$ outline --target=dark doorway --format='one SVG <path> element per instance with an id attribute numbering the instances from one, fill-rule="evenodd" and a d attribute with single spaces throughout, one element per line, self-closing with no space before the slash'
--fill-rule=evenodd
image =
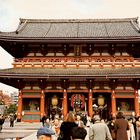
<path id="1" fill-rule="evenodd" d="M 93 93 L 93 107 L 94 113 L 98 112 L 98 113 L 102 119 L 107 120 L 110 118 L 111 114 L 111 93 Z"/>
<path id="2" fill-rule="evenodd" d="M 54 119 L 54 118 L 57 114 L 60 118 L 62 114 L 62 105 L 63 97 L 63 93 L 46 93 L 45 96 L 45 112 L 48 117 Z"/>

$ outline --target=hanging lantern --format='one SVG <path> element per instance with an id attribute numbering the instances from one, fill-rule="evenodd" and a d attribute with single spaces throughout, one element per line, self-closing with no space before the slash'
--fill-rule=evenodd
<path id="1" fill-rule="evenodd" d="M 55 95 L 54 95 L 51 100 L 51 104 L 53 105 L 53 108 L 57 108 L 58 102 L 58 97 Z"/>
<path id="2" fill-rule="evenodd" d="M 105 101 L 103 96 L 101 95 L 99 95 L 98 100 L 98 102 L 99 108 L 103 108 Z"/>

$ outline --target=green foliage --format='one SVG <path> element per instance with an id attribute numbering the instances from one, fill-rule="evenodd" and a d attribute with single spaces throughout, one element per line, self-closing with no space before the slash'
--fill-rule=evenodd
<path id="1" fill-rule="evenodd" d="M 15 114 L 17 111 L 17 106 L 14 104 L 12 104 L 12 106 L 11 104 L 7 110 L 7 113 L 10 114 L 10 113 Z"/>

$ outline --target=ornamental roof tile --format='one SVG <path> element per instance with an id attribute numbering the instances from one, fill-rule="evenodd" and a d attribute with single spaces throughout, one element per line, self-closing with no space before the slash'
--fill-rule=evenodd
<path id="1" fill-rule="evenodd" d="M 140 29 L 138 23 L 137 18 L 126 18 L 122 19 L 58 19 L 54 20 L 50 19 L 46 20 L 42 19 L 20 19 L 20 22 L 18 28 L 15 32 L 3 33 L 5 32 L 0 32 L 0 36 L 8 36 L 24 38 L 96 38 L 101 37 L 105 38 L 116 37 L 140 37 Z"/>

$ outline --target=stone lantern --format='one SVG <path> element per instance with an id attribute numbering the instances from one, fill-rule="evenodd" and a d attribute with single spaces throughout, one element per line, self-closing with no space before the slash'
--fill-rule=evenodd
<path id="1" fill-rule="evenodd" d="M 51 105 L 52 103 L 53 108 L 57 108 L 58 102 L 58 97 L 55 95 L 54 95 L 51 100 Z"/>

